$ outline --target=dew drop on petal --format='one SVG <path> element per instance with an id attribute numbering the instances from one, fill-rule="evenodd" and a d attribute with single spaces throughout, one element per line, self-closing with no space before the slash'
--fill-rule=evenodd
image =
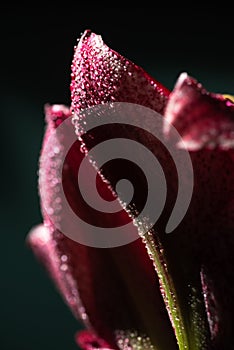
<path id="1" fill-rule="evenodd" d="M 65 272 L 66 271 L 68 270 L 68 265 L 64 263 L 65 264 L 61 264 L 60 269 L 60 270 Z"/>

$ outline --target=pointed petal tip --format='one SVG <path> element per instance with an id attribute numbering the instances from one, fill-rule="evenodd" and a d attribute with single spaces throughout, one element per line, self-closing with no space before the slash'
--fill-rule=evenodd
<path id="1" fill-rule="evenodd" d="M 101 35 L 94 33 L 91 29 L 87 29 L 82 33 L 81 34 L 80 38 L 78 38 L 78 43 L 77 48 L 81 48 L 83 44 L 89 40 L 90 39 L 98 40 L 96 39 L 98 39 L 102 41 L 102 39 Z"/>
<path id="2" fill-rule="evenodd" d="M 187 72 L 181 72 L 176 82 L 174 89 L 180 89 L 183 85 L 188 79 L 189 77 Z"/>
<path id="3" fill-rule="evenodd" d="M 144 70 L 117 52 L 108 47 L 103 41 L 102 37 L 87 29 L 79 40 L 74 53 L 71 69 L 71 86 L 70 84 L 72 103 L 72 108 L 77 114 L 81 110 L 96 105 L 111 102 L 129 102 L 141 104 L 151 108 L 160 113 L 164 108 L 166 100 L 169 94 L 169 90 L 165 88 L 153 78 L 148 75 Z"/>
<path id="4" fill-rule="evenodd" d="M 82 40 L 83 39 L 90 37 L 91 34 L 93 33 L 91 29 L 89 28 L 87 28 L 83 33 L 81 36 Z"/>

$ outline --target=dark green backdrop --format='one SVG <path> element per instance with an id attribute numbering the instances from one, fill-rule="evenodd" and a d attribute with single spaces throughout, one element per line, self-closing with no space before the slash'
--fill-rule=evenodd
<path id="1" fill-rule="evenodd" d="M 25 245 L 25 238 L 31 227 L 41 221 L 39 202 L 37 194 L 37 165 L 44 127 L 43 107 L 45 103 L 70 103 L 69 85 L 70 81 L 70 67 L 74 45 L 81 32 L 88 28 L 102 35 L 107 44 L 143 67 L 157 79 L 171 89 L 181 71 L 186 71 L 202 82 L 206 88 L 218 92 L 227 92 L 234 93 L 233 17 L 228 9 L 204 8 L 168 12 L 169 8 L 161 9 L 145 8 L 124 9 L 118 8 L 93 8 L 90 2 L 86 8 L 67 7 L 50 9 L 45 8 L 9 7 L 1 8 L 1 39 L 0 43 L 1 71 L 1 172 L 1 271 L 0 348 L 6 350 L 52 350 L 72 350 L 77 348 L 73 339 L 74 334 L 81 326 L 73 317 L 56 291 L 46 274 Z"/>

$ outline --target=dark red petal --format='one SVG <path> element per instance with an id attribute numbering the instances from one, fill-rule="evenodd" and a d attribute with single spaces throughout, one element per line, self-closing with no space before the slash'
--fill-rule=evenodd
<path id="1" fill-rule="evenodd" d="M 232 349 L 232 330 L 234 326 L 233 312 L 234 308 L 234 274 L 233 270 L 234 262 L 234 242 L 233 238 L 234 218 L 234 184 L 233 180 L 234 170 L 233 132 L 234 128 L 234 105 L 220 95 L 208 93 L 203 87 L 190 77 L 182 76 L 173 91 L 167 105 L 165 115 L 167 120 L 175 125 L 184 141 L 179 147 L 188 146 L 194 170 L 194 192 L 188 211 L 184 219 L 172 234 L 165 236 L 165 223 L 171 210 L 177 188 L 177 177 L 170 159 L 165 151 L 158 142 L 148 137 L 145 132 L 131 133 L 126 127 L 121 137 L 134 139 L 141 142 L 150 148 L 163 166 L 168 186 L 168 201 L 164 212 L 154 230 L 154 242 L 159 249 L 155 248 L 160 257 L 161 252 L 167 263 L 166 270 L 173 283 L 175 295 L 176 304 L 180 311 L 177 315 L 182 316 L 189 346 L 193 347 L 196 342 L 200 349 L 209 349 L 212 345 L 216 349 Z M 113 187 L 121 170 L 120 166 L 113 166 L 101 172 Z M 101 141 L 106 138 L 113 136 L 113 131 L 105 130 L 105 137 L 97 132 L 92 134 L 94 140 Z M 91 139 L 84 137 L 84 141 L 88 149 L 93 146 Z M 136 208 L 140 211 L 142 200 L 134 203 Z M 138 187 L 142 189 L 142 179 L 138 177 L 139 183 Z M 164 129 L 170 137 L 170 127 Z M 150 240 L 146 243 L 151 248 Z M 137 104 L 138 100 L 130 100 Z"/>
<path id="2" fill-rule="evenodd" d="M 60 292 L 76 318 L 81 319 L 89 327 L 89 322 L 84 308 L 80 299 L 76 281 L 69 266 L 69 256 L 59 246 L 58 241 L 63 239 L 63 236 L 58 231 L 54 231 L 50 228 L 44 225 L 39 225 L 31 230 L 27 238 L 27 242 L 33 251 L 35 255 L 43 264 L 53 280 L 55 282 L 56 286 Z"/>
<path id="3" fill-rule="evenodd" d="M 142 105 L 150 108 L 160 113 L 163 111 L 169 94 L 169 91 L 147 74 L 142 68 L 137 66 L 116 52 L 112 50 L 104 44 L 101 37 L 89 31 L 86 31 L 76 47 L 72 66 L 72 80 L 71 84 L 72 104 L 72 109 L 78 115 L 80 111 L 88 107 L 109 102 L 129 102 Z M 109 134 L 102 130 L 93 134 L 93 130 L 88 136 L 89 140 L 85 140 L 86 147 L 90 148 L 95 144 L 104 140 L 106 135 L 113 136 L 112 130 Z M 114 134 L 120 132 L 119 136 L 123 137 L 121 126 L 113 128 Z M 129 130 L 126 128 L 129 137 L 135 139 L 135 130 Z M 80 126 L 76 115 L 75 117 L 75 126 Z M 164 154 L 158 155 L 165 160 L 165 152 L 158 151 Z M 150 137 L 146 137 L 146 142 L 150 145 Z M 146 134 L 142 133 L 140 137 L 144 138 Z M 115 171 L 118 178 L 119 171 Z"/>
<path id="4" fill-rule="evenodd" d="M 81 109 L 93 106 L 99 104 L 113 101 L 138 103 L 151 108 L 161 113 L 164 108 L 169 91 L 154 79 L 147 74 L 143 69 L 111 49 L 105 44 L 100 36 L 88 30 L 81 37 L 75 50 L 72 67 L 72 80 L 71 84 L 72 102 L 72 107 L 76 113 Z"/>
<path id="5" fill-rule="evenodd" d="M 217 349 L 233 349 L 232 331 L 234 327 L 234 253 L 234 180 L 234 151 L 233 147 L 234 133 L 234 106 L 230 101 L 226 101 L 222 96 L 209 93 L 194 79 L 182 74 L 171 95 L 165 113 L 165 117 L 176 126 L 189 150 L 194 170 L 194 188 L 193 197 L 187 214 L 182 223 L 173 235 L 175 243 L 184 257 L 181 261 L 181 269 L 184 263 L 188 268 L 186 280 L 189 281 L 189 273 L 193 270 L 194 280 L 200 281 L 203 291 L 213 346 Z"/>
<path id="6" fill-rule="evenodd" d="M 69 109 L 63 106 L 46 106 L 47 120 L 47 129 L 40 159 L 40 176 L 39 186 L 45 197 L 41 202 L 48 238 L 48 244 L 42 244 L 40 234 L 46 228 L 40 229 L 29 238 L 29 242 L 38 256 L 50 271 L 60 290 L 65 294 L 65 298 L 75 315 L 81 315 L 87 325 L 94 329 L 100 337 L 109 343 L 116 350 L 115 331 L 120 330 L 135 330 L 140 334 L 148 333 L 149 328 L 153 325 L 153 335 L 151 330 L 149 336 L 163 349 L 176 349 L 175 340 L 159 289 L 159 282 L 145 248 L 140 239 L 126 246 L 106 249 L 89 247 L 75 242 L 58 231 L 54 226 L 64 215 L 56 188 L 59 179 L 58 168 L 59 159 L 63 158 L 63 146 L 69 136 L 65 133 L 61 139 L 54 139 L 54 143 L 47 148 L 48 141 L 55 128 L 59 125 L 58 121 L 66 120 L 70 115 Z M 63 177 L 63 185 L 67 196 L 73 209 L 87 220 L 94 220 L 96 224 L 103 224 L 107 226 L 112 224 L 112 216 L 103 214 L 100 218 L 93 211 L 89 214 L 77 187 L 77 168 L 84 155 L 80 150 L 81 143 L 77 139 L 65 159 Z M 109 196 L 113 196 L 105 183 L 100 180 L 99 189 L 105 196 L 109 190 Z M 121 224 L 128 218 L 127 214 L 122 210 L 116 220 Z M 74 295 L 82 302 L 81 309 L 76 304 L 76 299 L 69 297 Z M 80 233 L 85 235 L 85 231 Z M 48 216 L 48 207 L 50 212 Z M 136 230 L 133 225 L 132 229 Z M 167 335 L 165 338 L 164 331 Z"/>
<path id="7" fill-rule="evenodd" d="M 173 91 L 170 96 L 170 101 L 167 106 L 165 114 L 169 123 L 176 127 L 182 137 L 186 147 L 190 150 L 197 150 L 205 147 L 211 149 L 217 147 L 221 149 L 228 149 L 234 147 L 234 117 L 234 104 L 229 100 L 218 94 L 208 93 L 202 85 L 198 83 L 195 79 L 190 77 L 184 72 L 179 78 Z"/>

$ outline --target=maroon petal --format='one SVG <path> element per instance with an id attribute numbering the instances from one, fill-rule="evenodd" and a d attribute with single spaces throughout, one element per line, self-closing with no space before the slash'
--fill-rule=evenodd
<path id="1" fill-rule="evenodd" d="M 140 104 L 151 108 L 161 113 L 165 105 L 169 91 L 154 79 L 147 74 L 143 69 L 111 49 L 105 44 L 100 36 L 88 30 L 81 37 L 75 50 L 72 67 L 72 80 L 71 84 L 72 102 L 72 107 L 76 113 L 81 109 L 108 102 L 131 102 Z"/>
<path id="2" fill-rule="evenodd" d="M 180 345 L 185 347 L 192 346 L 196 343 L 203 349 L 209 348 L 213 330 L 208 328 L 208 320 L 206 310 L 208 303 L 204 303 L 204 285 L 201 281 L 201 272 L 208 274 L 203 265 L 208 266 L 211 271 L 211 264 L 205 263 L 206 257 L 212 252 L 214 266 L 217 253 L 215 248 L 204 248 L 214 246 L 209 242 L 214 238 L 220 241 L 220 235 L 216 237 L 222 231 L 231 232 L 229 228 L 232 218 L 232 211 L 233 186 L 230 181 L 233 170 L 233 153 L 226 151 L 233 146 L 233 109 L 232 104 L 220 95 L 209 94 L 198 84 L 192 79 L 188 79 L 187 84 L 183 85 L 180 80 L 172 94 L 166 107 L 166 116 L 168 121 L 174 124 L 183 138 L 184 143 L 189 149 L 199 151 L 191 153 L 194 170 L 194 193 L 189 210 L 183 221 L 171 235 L 165 235 L 165 224 L 169 216 L 176 198 L 177 186 L 177 176 L 175 167 L 167 151 L 160 144 L 144 132 L 137 130 L 131 131 L 127 128 L 122 129 L 117 127 L 113 130 L 92 131 L 88 136 L 84 135 L 83 140 L 87 149 L 91 149 L 97 142 L 101 142 L 117 134 L 124 138 L 130 138 L 144 144 L 152 151 L 163 167 L 168 186 L 168 195 L 167 204 L 163 213 L 154 230 L 153 241 L 150 237 L 146 237 L 146 243 L 150 251 L 157 255 L 156 267 L 159 274 L 165 282 L 164 287 L 165 300 L 168 306 L 168 297 L 173 294 L 169 312 L 175 326 Z M 147 79 L 142 85 L 142 69 L 140 78 L 131 62 L 129 66 L 134 70 L 134 74 L 130 74 L 131 79 L 126 77 L 126 60 L 106 47 L 100 37 L 86 31 L 76 49 L 73 63 L 72 104 L 78 128 L 83 125 L 83 120 L 79 119 L 80 110 L 94 105 L 112 101 L 137 103 L 153 109 L 158 112 L 163 112 L 166 99 L 164 99 L 162 107 L 158 102 L 158 90 L 154 90 L 155 97 L 149 95 Z M 116 180 L 121 177 L 121 166 L 117 164 L 102 170 L 102 174 L 111 185 L 114 192 Z M 136 199 L 132 206 L 140 213 L 144 201 L 142 177 L 134 172 L 135 180 L 141 190 L 140 198 Z M 221 179 L 210 175 L 222 172 Z M 167 127 L 165 131 L 170 135 L 170 131 Z M 229 337 L 228 328 L 225 334 Z M 227 313 L 226 320 L 230 319 Z M 218 225 L 216 220 L 220 221 Z"/>
<path id="3" fill-rule="evenodd" d="M 71 309 L 75 317 L 82 320 L 89 327 L 89 322 L 84 308 L 81 302 L 77 286 L 77 281 L 75 280 L 71 270 L 68 265 L 69 263 L 68 259 L 68 255 L 59 248 L 57 241 L 58 240 L 63 238 L 59 232 L 51 230 L 50 228 L 44 225 L 39 225 L 32 229 L 29 234 L 27 238 L 27 243 L 29 244 L 35 255 L 40 261 L 42 261 L 46 269 L 55 283 L 57 287 L 64 299 Z"/>
<path id="4" fill-rule="evenodd" d="M 63 106 L 46 106 L 47 128 L 40 158 L 40 170 L 39 183 L 41 191 L 44 195 L 41 205 L 46 227 L 38 229 L 30 235 L 29 242 L 37 255 L 48 269 L 73 312 L 84 320 L 86 325 L 96 332 L 98 337 L 102 338 L 116 350 L 116 344 L 115 337 L 116 331 L 129 331 L 134 330 L 139 334 L 150 336 L 153 342 L 163 349 L 176 349 L 176 343 L 160 292 L 158 280 L 145 248 L 140 239 L 126 246 L 106 249 L 89 247 L 78 243 L 67 237 L 57 230 L 55 226 L 64 215 L 59 196 L 57 191 L 59 159 L 63 158 L 63 147 L 69 134 L 65 133 L 61 139 L 54 139 L 54 143 L 48 148 L 48 140 L 58 125 L 70 116 L 70 110 Z M 112 218 L 109 214 L 99 215 L 87 207 L 83 200 L 77 185 L 77 172 L 80 163 L 84 156 L 81 150 L 81 143 L 77 140 L 71 148 L 65 159 L 63 170 L 63 186 L 69 201 L 74 211 L 80 216 L 98 225 L 103 225 L 107 227 L 113 225 Z M 112 193 L 105 182 L 99 180 L 99 190 L 104 196 L 111 197 Z M 114 222 L 121 224 L 130 219 L 122 209 Z M 49 242 L 43 243 L 41 236 L 46 233 Z M 80 233 L 85 235 L 85 231 Z"/>
<path id="5" fill-rule="evenodd" d="M 150 134 L 141 129 L 118 125 L 113 128 L 104 127 L 96 130 L 91 130 L 88 134 L 81 135 L 80 130 L 89 129 L 88 122 L 80 112 L 88 107 L 109 102 L 127 102 L 145 106 L 152 109 L 157 112 L 162 113 L 164 109 L 169 94 L 167 90 L 162 88 L 155 80 L 147 75 L 142 69 L 107 47 L 103 42 L 101 38 L 88 30 L 82 37 L 75 50 L 72 68 L 72 81 L 71 85 L 72 99 L 72 108 L 75 113 L 74 119 L 77 135 L 81 137 L 87 150 L 89 150 L 97 144 L 112 138 L 119 137 L 139 141 L 154 153 L 158 161 L 162 164 L 166 174 L 167 179 L 171 189 L 165 214 L 161 221 L 160 228 L 164 226 L 166 219 L 172 208 L 176 197 L 176 183 L 175 166 L 166 149 Z M 137 186 L 139 194 L 132 206 L 136 211 L 141 212 L 145 199 L 145 186 L 144 177 L 142 173 L 120 162 L 115 162 L 113 165 L 107 166 L 103 169 L 99 169 L 103 176 L 111 186 L 114 193 L 115 190 L 115 184 L 119 179 L 128 177 L 129 174 L 132 180 Z M 165 260 L 161 253 L 161 249 L 159 247 L 158 258 L 161 263 L 157 270 L 162 280 L 166 281 L 163 270 L 165 265 Z M 165 299 L 166 305 L 168 305 L 167 297 L 174 301 L 174 297 L 167 295 Z M 180 325 L 180 333 L 184 333 L 184 326 Z M 172 310 L 177 309 L 173 301 Z M 144 130 L 144 119 L 142 119 L 142 127 Z M 170 290 L 168 293 L 172 295 L 174 291 Z M 161 247 L 158 241 L 156 246 Z M 174 319 L 179 319 L 176 314 Z M 134 217 L 135 211 L 131 213 Z M 121 173 L 123 169 L 127 171 Z"/>
<path id="6" fill-rule="evenodd" d="M 234 240 L 233 236 L 234 222 L 234 184 L 233 180 L 234 172 L 234 137 L 234 105 L 220 95 L 207 92 L 196 80 L 183 74 L 180 78 L 171 95 L 164 115 L 178 130 L 182 136 L 186 146 L 190 150 L 190 155 L 193 163 L 194 173 L 194 191 L 189 210 L 184 220 L 173 235 L 177 245 L 186 257 L 181 263 L 191 267 L 186 273 L 193 271 L 194 280 L 200 281 L 209 323 L 212 342 L 214 349 L 233 349 L 232 331 L 234 327 L 234 253 Z"/>
<path id="7" fill-rule="evenodd" d="M 217 147 L 221 149 L 229 149 L 234 147 L 234 121 L 233 117 L 234 111 L 234 105 L 230 100 L 225 98 L 221 94 L 208 93 L 202 85 L 192 78 L 183 73 L 179 78 L 173 91 L 170 96 L 170 101 L 167 106 L 166 114 L 168 122 L 172 124 L 176 127 L 183 138 L 183 142 L 189 150 L 196 150 L 207 147 L 211 149 Z"/>

